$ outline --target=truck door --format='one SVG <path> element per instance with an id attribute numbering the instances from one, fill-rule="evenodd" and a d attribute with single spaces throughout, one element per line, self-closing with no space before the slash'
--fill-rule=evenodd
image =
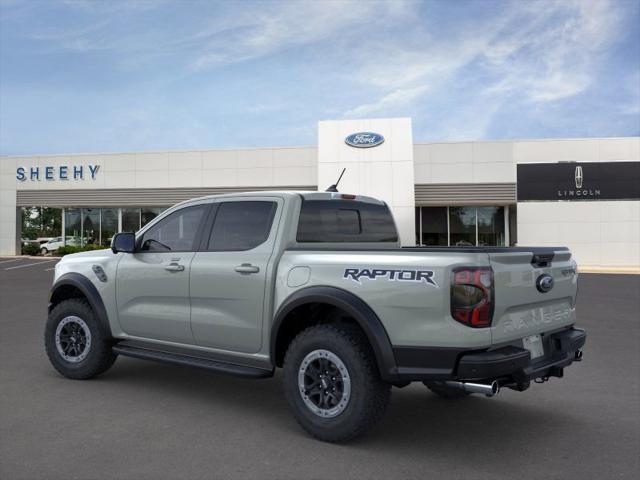
<path id="1" fill-rule="evenodd" d="M 218 203 L 208 240 L 204 239 L 202 251 L 196 252 L 191 269 L 191 326 L 197 345 L 239 352 L 254 353 L 261 349 L 266 280 L 272 267 L 270 260 L 273 254 L 278 223 L 283 205 L 282 200 L 274 197 L 244 197 L 236 199 L 226 199 Z"/>
<path id="2" fill-rule="evenodd" d="M 193 337 L 190 326 L 189 275 L 191 264 L 210 204 L 185 207 L 175 211 L 162 219 L 147 230 L 138 243 L 139 250 L 132 254 L 125 254 L 118 265 L 116 280 L 116 297 L 119 320 L 122 330 L 131 336 L 189 344 L 193 344 Z"/>

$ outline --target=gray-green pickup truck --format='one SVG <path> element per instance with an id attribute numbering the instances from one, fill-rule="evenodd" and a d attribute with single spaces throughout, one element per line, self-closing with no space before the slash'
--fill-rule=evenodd
<path id="1" fill-rule="evenodd" d="M 401 248 L 395 224 L 387 204 L 373 198 L 333 192 L 257 192 L 197 198 L 170 208 L 137 233 L 117 233 L 110 249 L 66 255 L 56 266 L 45 332 L 45 347 L 51 363 L 65 377 L 84 380 L 106 372 L 120 355 L 190 366 L 252 378 L 272 377 L 277 367 L 283 368 L 284 394 L 295 417 L 307 432 L 324 441 L 345 441 L 365 432 L 382 417 L 390 400 L 391 386 L 402 387 L 419 380 L 440 397 L 451 398 L 477 393 L 492 396 L 504 387 L 524 391 L 533 382 L 562 376 L 565 367 L 580 359 L 587 334 L 574 326 L 578 272 L 567 248 L 501 247 Z"/>

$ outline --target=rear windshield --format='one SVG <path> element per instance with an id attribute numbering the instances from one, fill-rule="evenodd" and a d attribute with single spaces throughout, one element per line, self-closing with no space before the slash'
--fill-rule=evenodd
<path id="1" fill-rule="evenodd" d="M 384 205 L 345 200 L 305 200 L 302 205 L 297 234 L 297 242 L 396 242 L 398 238 L 393 219 L 388 207 Z"/>

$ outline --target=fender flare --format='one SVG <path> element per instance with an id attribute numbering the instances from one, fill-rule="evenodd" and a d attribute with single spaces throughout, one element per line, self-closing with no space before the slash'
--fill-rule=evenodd
<path id="1" fill-rule="evenodd" d="M 83 275 L 75 272 L 71 272 L 63 275 L 53 284 L 50 291 L 48 309 L 49 314 L 54 306 L 51 301 L 54 297 L 55 293 L 63 286 L 72 286 L 80 290 L 89 303 L 98 320 L 100 326 L 108 337 L 112 337 L 112 334 L 105 306 L 100 294 L 97 289 L 89 279 Z"/>
<path id="2" fill-rule="evenodd" d="M 271 330 L 270 347 L 270 355 L 273 363 L 276 359 L 276 345 L 278 334 L 284 320 L 291 311 L 300 306 L 310 303 L 322 303 L 331 305 L 341 309 L 353 317 L 366 335 L 372 347 L 382 380 L 390 382 L 396 381 L 397 369 L 391 342 L 385 328 L 376 314 L 366 302 L 351 292 L 336 287 L 322 286 L 312 286 L 298 290 L 285 299 L 276 312 Z"/>

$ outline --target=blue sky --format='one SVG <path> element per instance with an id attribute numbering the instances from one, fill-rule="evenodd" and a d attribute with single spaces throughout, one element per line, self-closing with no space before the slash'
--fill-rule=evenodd
<path id="1" fill-rule="evenodd" d="M 317 120 L 401 116 L 413 117 L 414 141 L 480 139 L 622 136 L 640 135 L 640 4 L 639 0 L 517 1 L 467 1 L 385 2 L 327 1 L 323 2 L 177 1 L 88 1 L 0 0 L 0 155 L 308 145 L 317 144 Z"/>

